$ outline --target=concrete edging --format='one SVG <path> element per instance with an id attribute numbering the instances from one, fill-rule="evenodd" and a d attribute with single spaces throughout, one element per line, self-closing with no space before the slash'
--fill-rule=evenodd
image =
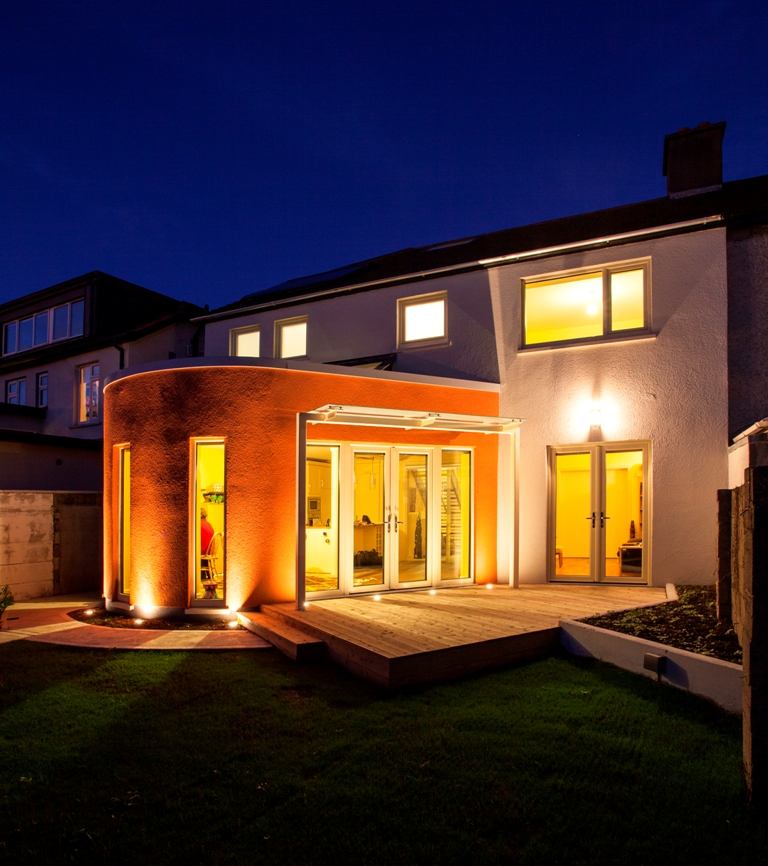
<path id="1" fill-rule="evenodd" d="M 729 712 L 741 714 L 742 707 L 743 669 L 741 665 L 671 647 L 666 645 L 598 627 L 574 620 L 560 620 L 560 644 L 568 652 L 574 655 L 594 658 L 607 662 L 630 672 L 657 680 L 657 674 L 644 668 L 643 664 L 645 652 L 666 657 L 663 673 L 658 677 L 659 681 L 707 698 Z"/>

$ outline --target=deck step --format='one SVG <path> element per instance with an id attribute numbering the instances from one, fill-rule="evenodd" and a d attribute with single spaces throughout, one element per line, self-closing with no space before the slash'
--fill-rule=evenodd
<path id="1" fill-rule="evenodd" d="M 326 647 L 324 641 L 316 637 L 309 635 L 285 621 L 277 617 L 271 617 L 255 612 L 242 612 L 237 615 L 241 625 L 270 643 L 285 655 L 298 662 L 306 662 L 316 660 L 324 656 Z"/>

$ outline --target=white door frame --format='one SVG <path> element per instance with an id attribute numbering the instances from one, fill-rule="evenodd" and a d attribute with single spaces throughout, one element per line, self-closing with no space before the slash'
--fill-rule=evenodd
<path id="1" fill-rule="evenodd" d="M 628 584 L 626 583 L 651 584 L 652 515 L 651 478 L 651 442 L 644 440 L 630 440 L 548 446 L 548 520 L 547 543 L 547 580 L 551 582 L 579 582 Z M 620 451 L 643 451 L 643 511 L 644 515 L 643 534 L 642 570 L 637 581 L 618 580 L 612 581 L 605 576 L 605 544 L 607 520 L 612 518 L 605 513 L 606 493 L 605 454 Z M 593 526 L 590 538 L 590 571 L 589 575 L 569 577 L 555 574 L 556 542 L 556 458 L 558 454 L 589 454 L 591 461 L 591 503 Z M 591 515 L 584 515 L 585 520 Z"/>

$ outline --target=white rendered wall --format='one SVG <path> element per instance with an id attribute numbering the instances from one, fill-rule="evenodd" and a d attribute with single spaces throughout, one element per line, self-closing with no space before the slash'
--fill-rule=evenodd
<path id="1" fill-rule="evenodd" d="M 308 315 L 308 359 L 322 363 L 398 352 L 396 369 L 400 371 L 455 378 L 470 378 L 498 383 L 498 369 L 487 274 L 484 270 L 471 273 L 434 278 L 392 287 L 385 287 L 252 313 L 205 324 L 205 357 L 226 357 L 229 353 L 229 333 L 231 329 L 259 324 L 261 331 L 261 358 L 274 358 L 274 323 L 280 319 Z M 448 299 L 448 340 L 446 345 L 423 348 L 397 348 L 397 299 L 446 290 Z"/>
<path id="2" fill-rule="evenodd" d="M 48 372 L 48 407 L 40 432 L 48 435 L 71 436 L 87 439 L 97 439 L 102 437 L 102 419 L 80 425 L 77 420 L 78 368 L 87 364 L 99 363 L 102 387 L 108 378 L 120 370 L 120 353 L 115 346 L 103 346 L 87 352 L 31 366 L 17 373 L 7 374 L 5 379 L 26 377 L 26 403 L 33 407 L 36 403 L 36 386 L 38 373 Z M 170 353 L 184 358 L 195 327 L 181 324 L 166 327 L 134 341 L 123 343 L 125 368 L 153 361 L 167 361 Z"/>
<path id="3" fill-rule="evenodd" d="M 721 228 L 504 266 L 490 271 L 502 384 L 501 414 L 525 418 L 520 434 L 519 489 L 519 566 L 521 583 L 546 581 L 548 493 L 547 447 L 588 442 L 590 403 L 600 401 L 604 408 L 602 434 L 603 441 L 647 440 L 651 443 L 650 489 L 651 529 L 651 583 L 711 583 L 715 574 L 716 491 L 728 484 L 727 327 L 725 233 Z M 651 328 L 656 338 L 521 352 L 521 279 L 542 274 L 651 256 Z"/>

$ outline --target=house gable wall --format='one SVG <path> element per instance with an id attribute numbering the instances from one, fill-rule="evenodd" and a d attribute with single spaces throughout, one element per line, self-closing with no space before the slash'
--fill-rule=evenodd
<path id="1" fill-rule="evenodd" d="M 711 583 L 715 570 L 716 490 L 727 482 L 727 354 L 725 229 L 710 230 L 501 267 L 491 270 L 491 280 L 498 348 L 502 372 L 502 415 L 511 412 L 526 419 L 520 433 L 520 582 L 542 582 L 547 576 L 548 446 L 590 442 L 589 407 L 594 400 L 603 403 L 605 417 L 601 437 L 606 441 L 650 440 L 652 505 L 657 518 L 653 523 L 651 573 L 653 582 Z M 541 274 L 651 257 L 651 338 L 520 352 L 522 279 Z"/>

